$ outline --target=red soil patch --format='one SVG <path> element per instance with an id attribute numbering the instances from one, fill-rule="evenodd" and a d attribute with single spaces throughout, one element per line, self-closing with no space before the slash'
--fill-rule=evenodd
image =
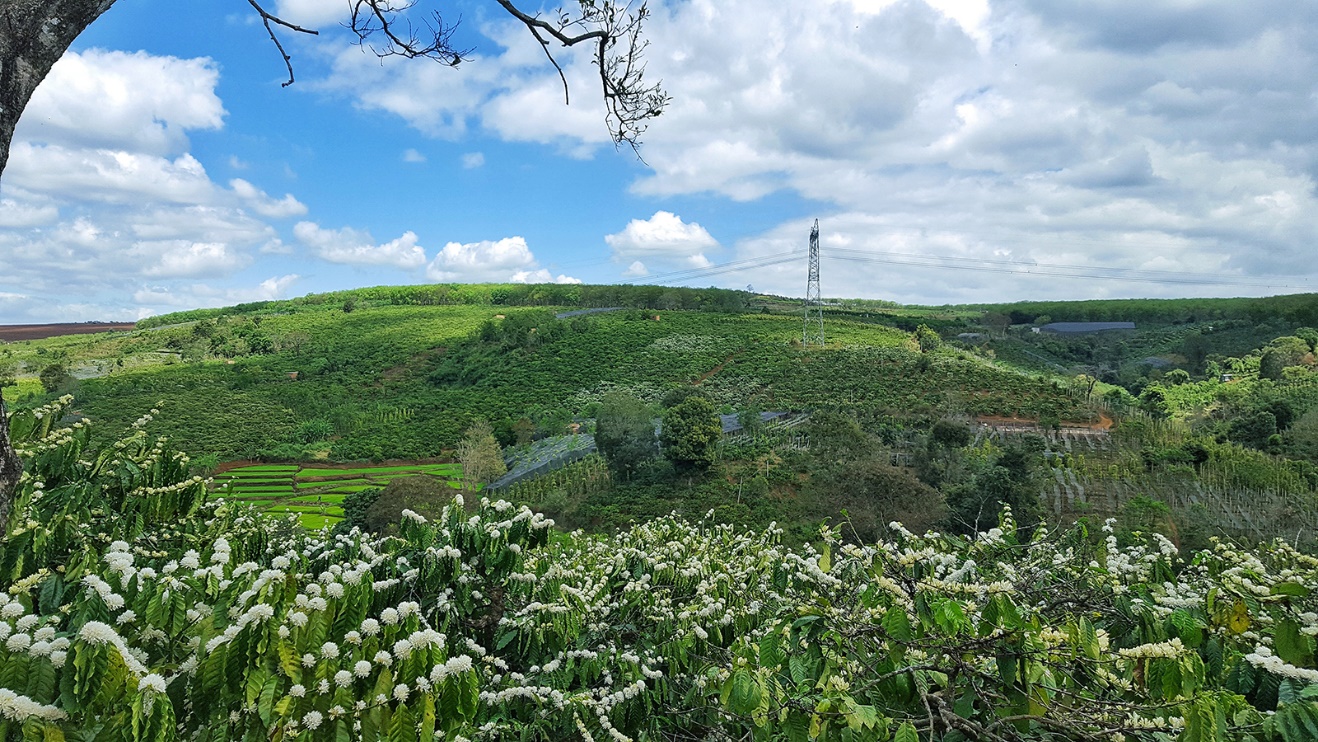
<path id="1" fill-rule="evenodd" d="M 33 340 L 59 336 L 133 330 L 136 323 L 114 323 L 88 322 L 86 323 L 68 323 L 9 325 L 0 325 L 0 341 L 13 342 L 23 340 Z"/>
<path id="2" fill-rule="evenodd" d="M 1099 412 L 1099 421 L 1090 423 L 1070 421 L 1062 421 L 1061 427 L 1068 429 L 1083 429 L 1099 431 L 1109 431 L 1114 423 L 1113 419 L 1103 412 Z M 989 416 L 981 416 L 974 418 L 976 422 L 994 425 L 1038 426 L 1038 420 L 1034 419 L 1013 417 Z"/>
<path id="3" fill-rule="evenodd" d="M 730 355 L 710 370 L 700 375 L 693 385 L 698 386 L 706 380 L 721 371 L 726 365 L 734 360 L 742 351 L 737 351 Z"/>

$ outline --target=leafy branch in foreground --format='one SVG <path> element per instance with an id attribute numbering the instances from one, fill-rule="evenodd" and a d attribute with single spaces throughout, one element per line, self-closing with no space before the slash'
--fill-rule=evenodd
<path id="1" fill-rule="evenodd" d="M 609 537 L 550 536 L 552 521 L 504 502 L 447 502 L 432 521 L 405 510 L 398 537 L 310 533 L 227 502 L 206 502 L 205 482 L 187 475 L 187 459 L 147 433 L 145 417 L 117 444 L 91 452 L 87 425 L 58 426 L 66 401 L 12 417 L 11 424 L 26 464 L 13 521 L 0 546 L 0 739 L 234 740 L 626 739 L 900 740 L 1311 741 L 1318 726 L 1317 612 L 1318 560 L 1280 541 L 1250 552 L 1219 544 L 1184 563 L 1166 540 L 1122 548 L 1113 535 L 1038 529 L 1025 541 L 1006 511 L 998 527 L 970 538 L 890 528 L 891 538 L 876 544 L 844 544 L 823 528 L 817 548 L 785 549 L 775 528 L 756 533 L 668 516 Z"/>

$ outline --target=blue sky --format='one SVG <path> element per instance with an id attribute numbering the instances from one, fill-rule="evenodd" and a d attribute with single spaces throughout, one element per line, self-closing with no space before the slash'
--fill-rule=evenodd
<path id="1" fill-rule="evenodd" d="M 339 0 L 280 0 L 271 9 L 325 32 L 313 39 L 285 33 L 298 81 L 288 89 L 278 55 L 246 3 L 121 0 L 87 31 L 39 90 L 24 115 L 0 195 L 0 322 L 108 320 L 365 285 L 492 280 L 605 282 L 667 280 L 802 295 L 809 224 L 821 219 L 824 294 L 936 303 L 1055 298 L 1264 295 L 1312 290 L 1318 217 L 1314 193 L 1318 6 L 1287 2 L 1069 3 L 1021 0 L 781 0 L 770 13 L 754 0 L 653 1 L 648 62 L 674 99 L 644 138 L 643 161 L 610 145 L 587 58 L 565 57 L 574 104 L 564 107 L 556 76 L 530 38 L 491 1 L 429 4 L 462 13 L 461 40 L 477 52 L 455 71 L 422 60 L 380 63 L 337 28 L 347 5 Z M 711 273 L 726 262 L 742 269 Z"/>

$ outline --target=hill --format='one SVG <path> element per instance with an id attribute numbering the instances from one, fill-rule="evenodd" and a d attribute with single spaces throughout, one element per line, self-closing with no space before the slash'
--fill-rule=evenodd
<path id="1" fill-rule="evenodd" d="M 10 344 L 5 349 L 29 376 L 56 365 L 67 375 L 51 384 L 53 392 L 77 389 L 78 411 L 115 428 L 161 405 L 160 429 L 194 456 L 213 455 L 218 461 L 247 458 L 359 460 L 432 457 L 455 444 L 462 430 L 477 416 L 502 424 L 527 416 L 545 433 L 558 432 L 574 416 L 586 414 L 605 390 L 622 388 L 655 402 L 671 387 L 695 386 L 719 406 L 731 409 L 751 403 L 794 410 L 843 405 L 866 411 L 920 415 L 951 408 L 974 414 L 1083 418 L 1089 414 L 1049 381 L 952 350 L 922 355 L 910 334 L 890 326 L 852 319 L 830 321 L 828 349 L 799 349 L 799 318 L 753 310 L 755 297 L 741 293 L 646 287 L 486 287 L 441 291 L 445 287 L 386 287 L 164 316 L 143 321 L 131 332 Z M 553 317 L 585 303 L 640 308 L 564 319 Z M 568 302 L 556 305 L 514 306 L 511 302 Z M 20 390 L 35 403 L 33 380 Z"/>

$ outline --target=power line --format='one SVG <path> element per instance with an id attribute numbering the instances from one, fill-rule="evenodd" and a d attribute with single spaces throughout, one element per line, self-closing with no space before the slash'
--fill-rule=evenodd
<path id="1" fill-rule="evenodd" d="M 1240 286 L 1306 289 L 1310 287 L 1278 283 L 1265 280 L 1232 279 L 1199 273 L 1164 271 L 1039 263 L 1030 263 L 974 258 L 955 258 L 947 256 L 925 256 L 897 253 L 872 253 L 838 248 L 830 250 L 830 257 L 855 262 L 903 265 L 1019 275 L 1029 275 L 1123 281 L 1162 284 Z"/>
<path id="2" fill-rule="evenodd" d="M 1309 290 L 1313 287 L 1268 281 L 1268 277 L 1258 278 L 1231 278 L 1205 273 L 1031 262 L 962 256 L 926 255 L 886 251 L 868 251 L 846 248 L 830 248 L 828 258 L 853 262 L 901 265 L 1018 275 L 1104 280 L 1176 285 L 1233 286 Z M 639 281 L 656 284 L 668 284 L 695 280 L 727 273 L 773 266 L 798 260 L 801 253 L 796 250 L 708 266 L 638 277 Z M 1288 280 L 1283 277 L 1275 277 L 1280 281 Z"/>

